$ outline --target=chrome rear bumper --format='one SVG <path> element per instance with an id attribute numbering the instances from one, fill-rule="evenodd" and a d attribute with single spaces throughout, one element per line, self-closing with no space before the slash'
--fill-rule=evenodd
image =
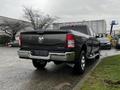
<path id="1" fill-rule="evenodd" d="M 38 59 L 47 60 L 60 61 L 74 61 L 75 59 L 75 52 L 71 52 L 59 53 L 55 53 L 49 52 L 48 56 L 35 56 L 31 54 L 31 51 L 28 51 L 20 50 L 19 49 L 18 54 L 20 58 L 34 59 Z"/>

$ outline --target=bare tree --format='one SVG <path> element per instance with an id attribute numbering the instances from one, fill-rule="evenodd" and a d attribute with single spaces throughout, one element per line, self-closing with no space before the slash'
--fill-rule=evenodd
<path id="1" fill-rule="evenodd" d="M 10 36 L 12 41 L 16 40 L 15 39 L 15 35 L 21 30 L 26 28 L 27 27 L 28 27 L 27 23 L 26 25 L 25 22 L 19 21 L 4 21 L 4 22 L 0 24 L 0 29 L 6 33 L 6 34 Z"/>
<path id="2" fill-rule="evenodd" d="M 50 15 L 45 15 L 41 12 L 37 10 L 30 8 L 28 8 L 24 7 L 24 16 L 31 24 L 34 30 L 45 29 L 49 27 L 52 22 L 56 20 L 57 19 L 49 16 Z"/>

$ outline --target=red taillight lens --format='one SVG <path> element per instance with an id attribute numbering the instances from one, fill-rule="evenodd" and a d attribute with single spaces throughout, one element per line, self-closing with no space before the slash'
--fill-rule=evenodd
<path id="1" fill-rule="evenodd" d="M 67 34 L 67 39 L 66 37 L 67 43 L 67 48 L 74 48 L 75 46 L 75 40 L 73 35 L 71 34 Z"/>
<path id="2" fill-rule="evenodd" d="M 19 46 L 23 45 L 22 44 L 22 38 L 20 33 L 19 40 Z"/>

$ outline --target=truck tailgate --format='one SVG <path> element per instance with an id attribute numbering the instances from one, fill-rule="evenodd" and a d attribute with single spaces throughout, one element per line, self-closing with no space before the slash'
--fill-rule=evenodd
<path id="1" fill-rule="evenodd" d="M 21 33 L 21 37 L 22 45 L 21 47 L 25 49 L 38 49 L 42 50 L 40 49 L 45 50 L 61 50 L 65 49 L 66 45 L 66 33 L 68 32 L 64 31 L 45 31 L 39 32 L 35 31 L 33 32 Z"/>

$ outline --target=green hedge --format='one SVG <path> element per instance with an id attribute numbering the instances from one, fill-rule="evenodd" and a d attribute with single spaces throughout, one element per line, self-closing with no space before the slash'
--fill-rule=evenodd
<path id="1" fill-rule="evenodd" d="M 10 42 L 10 37 L 6 35 L 0 35 L 0 43 L 1 45 L 5 45 L 6 43 Z"/>

